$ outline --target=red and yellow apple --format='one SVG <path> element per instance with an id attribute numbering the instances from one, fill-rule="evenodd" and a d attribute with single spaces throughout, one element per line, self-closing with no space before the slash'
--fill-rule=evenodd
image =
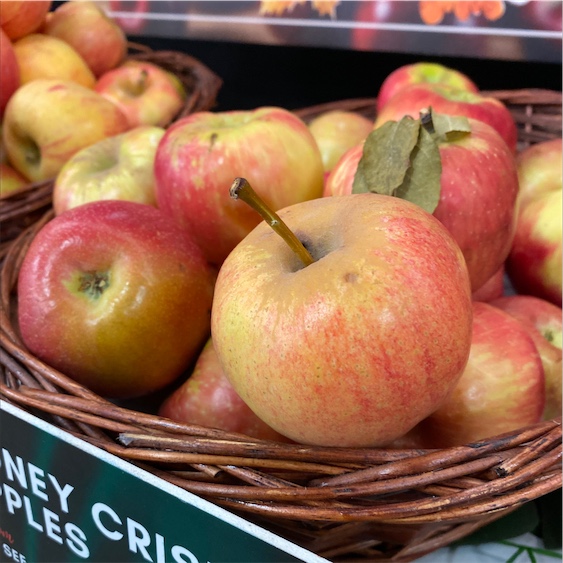
<path id="1" fill-rule="evenodd" d="M 66 162 L 56 177 L 53 192 L 53 208 L 57 215 L 67 210 L 91 201 L 114 199 L 126 200 L 156 206 L 153 165 L 157 147 L 164 134 L 164 128 L 149 126 L 137 127 L 118 135 L 106 138 L 79 151 Z"/>
<path id="2" fill-rule="evenodd" d="M 129 128 L 127 120 L 118 107 L 94 91 L 69 81 L 53 80 L 35 80 L 20 87 L 12 96 L 6 108 L 2 130 L 4 146 L 9 159 L 14 168 L 31 181 L 39 181 L 54 178 L 66 162 L 81 149 L 107 137 L 124 132 Z"/>
<path id="3" fill-rule="evenodd" d="M 440 196 L 438 205 L 433 213 L 448 229 L 462 250 L 468 267 L 473 293 L 480 289 L 501 267 L 509 254 L 513 241 L 517 210 L 518 181 L 515 158 L 498 133 L 488 124 L 469 118 L 470 133 L 449 139 L 442 140 L 438 143 L 441 160 Z M 363 146 L 358 146 L 346 152 L 327 179 L 324 191 L 324 196 L 352 194 L 354 178 L 363 152 Z"/>
<path id="4" fill-rule="evenodd" d="M 525 326 L 509 314 L 487 303 L 474 302 L 472 339 L 469 360 L 461 378 L 448 398 L 417 428 L 417 435 L 422 437 L 426 447 L 443 448 L 467 444 L 532 424 L 541 420 L 545 404 L 545 383 L 542 362 L 533 340 Z"/>
<path id="5" fill-rule="evenodd" d="M 353 111 L 337 110 L 331 110 L 318 115 L 309 122 L 309 128 L 319 147 L 325 173 L 330 172 L 343 154 L 349 149 L 364 141 L 373 128 L 373 121 Z"/>
<path id="6" fill-rule="evenodd" d="M 441 404 L 452 390 L 465 367 L 471 340 L 471 302 L 469 276 L 459 247 L 440 222 L 418 206 L 398 198 L 369 193 L 311 200 L 279 210 L 279 217 L 313 255 L 313 263 L 305 266 L 294 252 L 265 222 L 255 227 L 226 258 L 219 272 L 212 310 L 212 339 L 222 367 L 238 394 L 265 423 L 296 442 L 328 446 L 358 447 L 382 445 L 406 433 Z"/>
<path id="7" fill-rule="evenodd" d="M 13 167 L 6 163 L 0 162 L 0 197 L 4 196 L 12 192 L 29 184 L 28 180 L 14 169 Z"/>
<path id="8" fill-rule="evenodd" d="M 523 323 L 529 331 L 532 338 L 540 355 L 544 369 L 546 402 L 543 416 L 548 420 L 562 415 L 562 312 L 561 307 L 543 299 L 531 296 L 518 295 L 508 295 L 492 301 L 490 304 L 501 309 Z"/>
<path id="9" fill-rule="evenodd" d="M 444 84 L 460 90 L 478 93 L 479 89 L 475 83 L 465 74 L 453 68 L 448 67 L 442 64 L 424 61 L 402 65 L 386 76 L 382 83 L 378 93 L 376 105 L 377 114 L 379 113 L 386 104 L 390 98 L 394 96 L 398 91 L 409 85 L 425 83 L 432 84 Z"/>
<path id="10" fill-rule="evenodd" d="M 503 263 L 499 268 L 482 286 L 472 293 L 472 299 L 475 301 L 479 301 L 488 302 L 503 296 L 505 291 L 505 264 Z"/>
<path id="11" fill-rule="evenodd" d="M 17 59 L 15 55 L 12 42 L 0 27 L 0 82 L 1 86 L 0 91 L 0 120 L 2 119 L 8 100 L 21 84 L 20 76 L 20 72 Z"/>
<path id="12" fill-rule="evenodd" d="M 102 74 L 96 83 L 95 90 L 118 106 L 127 117 L 131 128 L 142 125 L 151 125 L 164 127 L 170 124 L 183 106 L 186 95 L 185 89 L 177 76 L 152 63 L 137 61 L 128 61 L 119 66 Z"/>
<path id="13" fill-rule="evenodd" d="M 37 79 L 55 79 L 71 81 L 88 88 L 93 88 L 96 81 L 92 72 L 77 51 L 63 40 L 40 33 L 34 33 L 20 39 L 14 43 L 14 50 L 20 70 L 21 81 L 22 85 Z"/>
<path id="14" fill-rule="evenodd" d="M 157 205 L 178 223 L 190 231 L 210 262 L 219 266 L 229 253 L 261 220 L 254 210 L 239 205 L 229 197 L 229 188 L 235 177 L 244 176 L 275 211 L 289 205 L 321 196 L 323 187 L 323 166 L 319 149 L 306 124 L 294 114 L 282 108 L 262 107 L 254 110 L 217 112 L 198 112 L 175 122 L 167 131 L 158 147 L 155 159 Z"/>
<path id="15" fill-rule="evenodd" d="M 405 86 L 390 99 L 376 116 L 375 129 L 388 121 L 397 121 L 407 114 L 418 119 L 421 110 L 431 107 L 434 112 L 450 115 L 458 115 L 482 121 L 493 127 L 504 140 L 512 152 L 516 153 L 517 141 L 517 129 L 513 116 L 509 110 L 500 100 L 467 90 L 454 88 L 445 84 L 420 83 Z"/>
<path id="16" fill-rule="evenodd" d="M 256 416 L 238 395 L 225 375 L 220 364 L 211 339 L 209 339 L 199 355 L 193 371 L 182 385 L 176 389 L 164 400 L 159 409 L 159 415 L 178 422 L 196 424 L 220 429 L 229 432 L 241 433 L 259 439 L 282 441 L 288 440 L 272 429 Z"/>
<path id="17" fill-rule="evenodd" d="M 33 355 L 101 395 L 118 398 L 141 396 L 162 388 L 180 376 L 195 359 L 208 337 L 214 277 L 194 242 L 155 207 L 132 202 L 112 200 L 88 203 L 70 210 L 56 217 L 44 226 L 33 240 L 24 258 L 18 280 L 18 320 L 23 341 Z"/>
<path id="18" fill-rule="evenodd" d="M 520 187 L 518 220 L 515 235 L 507 264 L 507 272 L 511 282 L 518 293 L 533 295 L 550 301 L 558 306 L 562 305 L 562 239 L 563 233 L 562 216 L 563 212 L 562 197 L 562 143 L 561 139 L 534 144 L 520 153 L 517 160 Z"/>
<path id="19" fill-rule="evenodd" d="M 13 41 L 39 30 L 43 23 L 47 14 L 50 9 L 52 4 L 51 0 L 0 0 L 0 26 L 9 38 Z"/>
<path id="20" fill-rule="evenodd" d="M 127 53 L 127 39 L 123 31 L 114 20 L 107 16 L 103 9 L 91 1 L 81 1 L 71 0 L 62 4 L 49 14 L 42 29 L 42 33 L 61 39 L 74 48 L 84 60 L 94 75 L 98 77 L 121 64 Z"/>

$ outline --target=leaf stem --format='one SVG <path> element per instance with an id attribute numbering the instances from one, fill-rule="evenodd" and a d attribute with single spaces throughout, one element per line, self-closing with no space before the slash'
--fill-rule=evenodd
<path id="1" fill-rule="evenodd" d="M 246 179 L 240 177 L 235 179 L 230 189 L 230 196 L 234 199 L 240 199 L 260 214 L 261 216 L 268 224 L 288 245 L 298 256 L 303 263 L 307 266 L 311 264 L 315 261 L 309 252 L 297 237 L 287 226 L 281 219 L 262 199 L 254 190 Z"/>

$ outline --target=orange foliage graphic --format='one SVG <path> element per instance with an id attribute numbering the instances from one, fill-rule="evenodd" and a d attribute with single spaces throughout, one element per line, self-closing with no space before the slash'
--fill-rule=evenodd
<path id="1" fill-rule="evenodd" d="M 419 13 L 422 20 L 425 24 L 432 25 L 439 24 L 447 13 L 453 12 L 456 18 L 461 21 L 465 21 L 472 15 L 478 16 L 482 15 L 487 19 L 493 21 L 498 19 L 504 14 L 505 8 L 505 2 L 501 0 L 484 0 L 480 1 L 462 0 L 419 0 Z"/>

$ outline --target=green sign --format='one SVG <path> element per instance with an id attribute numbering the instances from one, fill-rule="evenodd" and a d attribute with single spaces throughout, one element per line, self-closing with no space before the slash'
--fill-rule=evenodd
<path id="1" fill-rule="evenodd" d="M 268 531 L 77 438 L 16 407 L 3 402 L 0 409 L 1 444 L 0 467 L 0 561 L 22 563 L 56 563 L 88 561 L 99 563 L 153 562 L 158 563 L 217 563 L 228 562 L 255 563 L 293 562 L 298 561 L 320 563 L 326 560 Z"/>

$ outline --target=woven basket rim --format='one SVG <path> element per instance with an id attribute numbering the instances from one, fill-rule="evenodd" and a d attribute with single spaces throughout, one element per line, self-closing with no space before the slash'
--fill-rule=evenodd
<path id="1" fill-rule="evenodd" d="M 517 506 L 561 488 L 561 418 L 545 421 L 468 445 L 435 450 L 368 448 L 329 448 L 263 441 L 211 428 L 175 422 L 104 399 L 38 360 L 25 349 L 14 323 L 14 290 L 22 258 L 35 233 L 54 215 L 48 204 L 52 182 L 33 184 L 4 200 L 19 204 L 19 214 L 37 213 L 4 247 L 0 257 L 0 367 L 4 373 L 0 383 L 1 399 L 49 418 L 65 430 L 125 460 L 140 465 L 169 482 L 267 526 L 272 526 L 290 538 L 325 557 L 338 552 L 336 537 L 353 544 L 368 529 L 370 534 L 403 537 L 371 560 L 409 561 L 465 536 L 472 531 L 514 510 Z M 538 103 L 555 108 L 553 119 L 561 132 L 561 92 L 527 90 L 523 91 L 499 91 L 493 95 L 517 101 L 519 114 L 536 116 Z M 375 111 L 375 98 L 361 98 L 303 108 L 295 112 L 306 119 L 330 107 L 353 108 L 358 111 Z M 555 136 L 554 128 L 547 128 L 546 137 Z M 523 124 L 519 135 L 528 135 Z M 521 108 L 531 104 L 532 112 Z M 540 128 L 546 132 L 545 124 L 540 120 Z"/>

